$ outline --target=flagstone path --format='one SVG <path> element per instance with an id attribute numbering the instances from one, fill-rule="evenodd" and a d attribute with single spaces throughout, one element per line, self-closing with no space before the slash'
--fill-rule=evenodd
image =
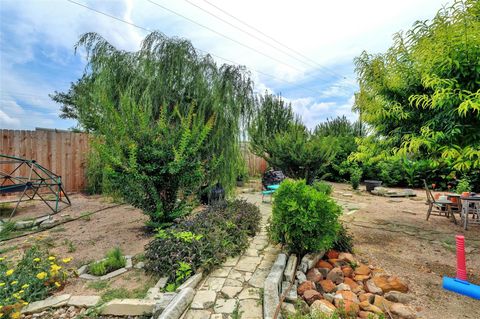
<path id="1" fill-rule="evenodd" d="M 243 255 L 229 259 L 219 268 L 211 273 L 198 285 L 195 297 L 184 319 L 215 319 L 240 318 L 244 319 L 255 318 L 263 318 L 262 302 L 264 281 L 280 250 L 269 244 L 266 229 L 268 220 L 271 215 L 272 208 L 270 203 L 262 203 L 260 193 L 242 195 L 246 200 L 259 206 L 262 218 L 260 230 L 255 237 L 250 240 L 250 245 Z"/>

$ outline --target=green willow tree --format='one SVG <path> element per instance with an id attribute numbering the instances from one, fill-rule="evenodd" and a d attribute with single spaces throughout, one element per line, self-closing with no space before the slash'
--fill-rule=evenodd
<path id="1" fill-rule="evenodd" d="M 62 104 L 62 117 L 77 119 L 80 129 L 99 135 L 107 134 L 100 125 L 105 125 L 97 119 L 105 118 L 107 110 L 105 103 L 111 104 L 114 110 L 119 110 L 122 97 L 127 91 L 131 103 L 140 105 L 148 110 L 152 121 L 158 121 L 164 108 L 172 111 L 175 106 L 179 116 L 170 118 L 174 125 L 189 114 L 191 107 L 195 104 L 195 117 L 207 122 L 213 117 L 215 121 L 208 135 L 203 142 L 204 146 L 198 150 L 200 157 L 205 164 L 204 183 L 210 185 L 220 182 L 228 191 L 232 189 L 242 163 L 239 141 L 249 122 L 254 103 L 251 77 L 244 67 L 231 65 L 218 66 L 209 55 L 201 55 L 187 39 L 169 38 L 158 32 L 153 32 L 144 39 L 139 52 L 128 52 L 117 49 L 96 33 L 85 33 L 76 45 L 76 50 L 82 49 L 86 51 L 88 64 L 83 75 L 77 82 L 72 84 L 68 92 L 56 92 L 52 97 L 54 101 Z"/>
<path id="2" fill-rule="evenodd" d="M 441 9 L 431 21 L 418 21 L 409 32 L 395 34 L 393 46 L 385 53 L 376 55 L 363 52 L 355 61 L 359 80 L 360 90 L 356 95 L 355 108 L 361 115 L 361 119 L 372 127 L 379 138 L 375 140 L 382 145 L 378 153 L 374 154 L 369 146 L 376 142 L 369 138 L 360 143 L 359 151 L 352 157 L 363 162 L 375 158 L 387 158 L 391 156 L 400 156 L 412 159 L 429 159 L 433 166 L 446 166 L 452 170 L 473 175 L 480 167 L 480 2 L 474 0 L 457 1 L 450 7 Z"/>

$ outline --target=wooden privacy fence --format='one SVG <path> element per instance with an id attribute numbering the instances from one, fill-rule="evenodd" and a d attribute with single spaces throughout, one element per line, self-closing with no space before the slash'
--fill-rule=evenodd
<path id="1" fill-rule="evenodd" d="M 86 162 L 86 156 L 88 152 L 89 142 L 88 134 L 82 133 L 76 133 L 62 130 L 36 129 L 35 131 L 23 130 L 12 130 L 0 129 L 0 154 L 10 155 L 23 158 L 36 160 L 39 164 L 50 170 L 54 173 L 61 176 L 64 189 L 68 192 L 73 192 L 84 191 L 86 184 L 85 174 Z M 27 166 L 21 168 L 19 174 L 26 176 L 27 172 Z M 14 169 L 5 164 L 1 169 L 8 172 Z"/>
<path id="2" fill-rule="evenodd" d="M 0 129 L 0 154 L 10 155 L 22 158 L 35 160 L 41 165 L 50 170 L 54 173 L 61 176 L 64 188 L 68 192 L 75 192 L 84 191 L 86 187 L 86 167 L 87 155 L 89 147 L 89 136 L 85 133 L 77 133 L 68 131 L 51 129 L 41 129 L 37 128 L 35 131 L 25 130 L 12 130 Z M 265 160 L 251 153 L 248 147 L 248 143 L 242 143 L 241 150 L 251 176 L 257 176 L 262 174 L 267 168 L 267 164 Z M 23 175 L 27 174 L 26 167 L 22 167 L 19 174 Z M 0 169 L 7 171 L 14 169 L 10 167 L 4 167 Z"/>

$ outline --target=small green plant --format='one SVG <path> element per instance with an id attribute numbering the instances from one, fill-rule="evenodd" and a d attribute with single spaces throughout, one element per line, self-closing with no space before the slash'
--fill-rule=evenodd
<path id="1" fill-rule="evenodd" d="M 145 297 L 148 289 L 150 287 L 146 286 L 142 286 L 144 287 L 133 289 L 135 290 L 128 290 L 126 287 L 108 289 L 108 290 L 104 292 L 101 296 L 101 300 L 105 303 L 114 299 L 141 299 Z"/>
<path id="2" fill-rule="evenodd" d="M 472 186 L 471 188 L 470 180 L 466 177 L 462 177 L 464 178 L 460 179 L 456 187 L 455 191 L 460 194 L 464 192 L 471 192 L 472 190 Z"/>
<path id="3" fill-rule="evenodd" d="M 353 236 L 349 233 L 347 228 L 346 227 L 343 223 L 341 223 L 335 240 L 333 244 L 332 249 L 342 252 L 348 252 L 352 253 L 353 251 Z"/>
<path id="4" fill-rule="evenodd" d="M 190 277 L 192 273 L 192 269 L 190 265 L 190 264 L 181 261 L 177 270 L 176 269 L 175 281 L 170 283 L 167 285 L 165 290 L 168 292 L 174 292 L 184 281 Z"/>
<path id="5" fill-rule="evenodd" d="M 72 253 L 76 251 L 76 247 L 72 241 L 67 239 L 66 240 L 65 238 L 64 243 L 67 247 L 67 251 L 70 253 Z"/>
<path id="6" fill-rule="evenodd" d="M 114 271 L 123 267 L 126 265 L 126 260 L 121 251 L 118 247 L 117 247 L 107 253 L 106 258 L 103 260 L 90 264 L 88 268 L 88 272 L 93 275 L 98 276 L 102 276 L 110 272 Z"/>
<path id="7" fill-rule="evenodd" d="M 356 165 L 352 167 L 350 171 L 350 181 L 351 185 L 354 190 L 357 190 L 360 184 L 361 179 L 363 172 L 361 168 Z"/>
<path id="8" fill-rule="evenodd" d="M 15 231 L 16 227 L 15 222 L 10 220 L 1 224 L 0 236 L 0 240 L 1 239 L 9 238 L 11 235 L 11 233 Z"/>
<path id="9" fill-rule="evenodd" d="M 237 299 L 235 306 L 235 307 L 231 315 L 231 318 L 234 319 L 241 319 L 241 318 L 243 311 L 240 310 L 240 304 L 238 300 Z"/>
<path id="10" fill-rule="evenodd" d="M 93 290 L 99 291 L 107 289 L 109 286 L 109 282 L 105 280 L 99 280 L 97 281 L 93 281 L 88 283 L 88 288 L 95 289 Z"/>
<path id="11" fill-rule="evenodd" d="M 335 240 L 339 227 L 338 217 L 340 216 L 342 210 L 331 197 L 306 184 L 305 180 L 296 181 L 292 180 L 284 180 L 276 193 L 275 200 L 273 204 L 272 220 L 269 230 L 270 236 L 273 241 L 278 243 L 285 244 L 289 251 L 301 254 L 308 252 L 318 251 L 330 248 Z"/>
<path id="12" fill-rule="evenodd" d="M 328 183 L 323 181 L 315 181 L 312 186 L 318 191 L 323 193 L 327 195 L 331 195 L 333 189 L 331 184 Z"/>
<path id="13" fill-rule="evenodd" d="M 87 211 L 87 212 L 82 213 L 81 218 L 82 220 L 86 221 L 90 221 L 91 219 L 91 217 L 92 213 Z"/>

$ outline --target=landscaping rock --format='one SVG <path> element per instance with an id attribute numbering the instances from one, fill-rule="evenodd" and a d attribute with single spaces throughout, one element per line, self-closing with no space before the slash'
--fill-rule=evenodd
<path id="1" fill-rule="evenodd" d="M 287 291 L 291 284 L 290 282 L 285 281 L 283 282 L 282 283 L 282 289 L 281 294 L 282 296 L 285 295 L 285 300 L 287 300 L 289 302 L 294 302 L 296 301 L 298 297 L 297 290 L 297 286 L 294 284 L 292 284 L 291 289 Z"/>
<path id="2" fill-rule="evenodd" d="M 378 287 L 372 279 L 369 279 L 365 284 L 365 288 L 366 286 L 367 291 L 373 294 L 377 294 L 381 295 L 383 294 L 383 290 Z"/>
<path id="3" fill-rule="evenodd" d="M 30 303 L 27 307 L 22 309 L 22 313 L 35 313 L 50 308 L 54 308 L 61 307 L 67 304 L 72 295 L 69 294 L 64 294 L 62 295 L 50 297 L 44 300 L 37 301 Z"/>
<path id="4" fill-rule="evenodd" d="M 360 302 L 356 294 L 350 291 L 343 290 L 345 291 L 340 291 L 335 295 L 341 295 L 342 297 L 342 299 L 352 301 L 356 303 Z"/>
<path id="5" fill-rule="evenodd" d="M 413 297 L 404 293 L 397 291 L 389 291 L 391 292 L 387 292 L 384 296 L 388 301 L 405 304 L 408 303 L 414 299 Z"/>
<path id="6" fill-rule="evenodd" d="M 354 272 L 354 270 L 349 266 L 345 266 L 341 267 L 341 269 L 344 275 L 344 277 L 352 277 L 352 276 Z"/>
<path id="7" fill-rule="evenodd" d="M 403 319 L 415 319 L 416 317 L 415 313 L 409 308 L 406 306 L 400 303 L 393 303 L 390 308 L 390 311 L 391 313 L 396 315 Z"/>
<path id="8" fill-rule="evenodd" d="M 303 271 L 305 272 L 309 269 L 313 268 L 322 257 L 324 256 L 325 252 L 318 252 L 320 253 L 315 253 L 307 254 L 303 257 L 300 264 L 302 265 L 306 265 L 306 269 Z"/>
<path id="9" fill-rule="evenodd" d="M 187 279 L 181 286 L 177 288 L 176 292 L 178 293 L 181 289 L 182 290 L 186 288 L 190 288 L 195 289 L 198 284 L 201 280 L 203 275 L 202 273 L 197 273 L 199 274 L 196 274 Z"/>
<path id="10" fill-rule="evenodd" d="M 359 311 L 358 316 L 359 318 L 364 319 L 377 319 L 378 317 L 375 313 L 367 311 Z"/>
<path id="11" fill-rule="evenodd" d="M 378 295 L 375 295 L 373 304 L 384 312 L 387 312 L 390 308 L 393 303 L 387 300 L 383 297 Z"/>
<path id="12" fill-rule="evenodd" d="M 333 314 L 336 310 L 336 307 L 330 302 L 326 300 L 315 300 L 310 307 L 311 312 L 314 314 L 322 314 L 329 315 Z"/>
<path id="13" fill-rule="evenodd" d="M 317 268 L 325 268 L 330 270 L 333 269 L 333 266 L 328 262 L 324 260 L 321 260 L 317 262 L 315 266 Z"/>
<path id="14" fill-rule="evenodd" d="M 143 269 L 145 265 L 145 263 L 143 262 L 139 262 L 135 264 L 134 267 L 134 268 L 139 269 Z"/>
<path id="15" fill-rule="evenodd" d="M 294 315 L 296 313 L 296 309 L 294 305 L 290 303 L 283 303 L 282 305 L 282 309 L 286 314 L 290 315 Z M 259 318 L 261 318 L 260 316 Z"/>
<path id="16" fill-rule="evenodd" d="M 283 280 L 285 281 L 292 282 L 294 278 L 295 274 L 295 271 L 298 258 L 297 257 L 295 254 L 291 254 L 288 259 L 288 261 L 284 271 L 284 276 Z"/>
<path id="17" fill-rule="evenodd" d="M 359 281 L 364 281 L 370 279 L 370 275 L 355 275 L 353 279 L 358 282 Z"/>
<path id="18" fill-rule="evenodd" d="M 168 281 L 168 277 L 164 277 L 160 278 L 157 282 L 154 287 L 156 288 L 160 288 L 160 289 L 165 287 Z"/>
<path id="19" fill-rule="evenodd" d="M 376 286 L 381 289 L 384 293 L 391 291 L 407 292 L 408 290 L 408 286 L 396 276 L 379 275 L 379 276 L 374 277 L 373 280 Z"/>
<path id="20" fill-rule="evenodd" d="M 306 275 L 307 280 L 312 281 L 316 283 L 320 282 L 323 278 L 323 277 L 319 270 L 315 268 L 313 268 L 309 270 Z"/>
<path id="21" fill-rule="evenodd" d="M 323 291 L 323 292 L 328 293 L 333 291 L 336 289 L 336 285 L 331 280 L 327 279 L 319 282 L 320 285 Z"/>
<path id="22" fill-rule="evenodd" d="M 86 307 L 86 308 L 95 306 L 100 300 L 100 296 L 95 296 L 91 295 L 93 296 L 73 296 L 69 299 L 67 304 L 71 306 L 78 307 Z"/>
<path id="23" fill-rule="evenodd" d="M 318 300 L 322 299 L 322 296 L 318 291 L 314 290 L 306 290 L 303 295 L 304 300 L 310 305 L 316 300 Z"/>
<path id="24" fill-rule="evenodd" d="M 330 302 L 331 303 L 333 303 L 334 299 L 334 296 L 336 296 L 332 293 L 324 293 L 323 296 L 325 299 L 326 300 Z"/>
<path id="25" fill-rule="evenodd" d="M 371 271 L 369 267 L 363 264 L 360 264 L 356 269 L 355 267 L 354 273 L 357 275 L 370 275 Z"/>
<path id="26" fill-rule="evenodd" d="M 216 293 L 217 292 L 208 290 L 204 291 L 200 290 L 201 291 L 197 291 L 190 306 L 192 310 L 193 309 L 206 309 L 211 308 L 215 303 L 216 297 Z M 223 288 L 222 291 L 223 293 Z"/>
<path id="27" fill-rule="evenodd" d="M 327 251 L 326 255 L 327 259 L 338 259 L 340 253 L 338 251 L 332 250 L 328 250 L 330 251 Z"/>
<path id="28" fill-rule="evenodd" d="M 315 284 L 313 282 L 309 281 L 306 281 L 299 285 L 298 289 L 297 287 L 297 292 L 299 295 L 303 295 L 305 291 L 310 290 L 315 290 Z"/>
<path id="29" fill-rule="evenodd" d="M 158 317 L 156 313 L 153 319 L 178 319 L 185 311 L 192 301 L 194 297 L 194 291 L 191 287 L 187 287 L 179 292 L 168 305 Z"/>
<path id="30" fill-rule="evenodd" d="M 153 287 L 148 289 L 145 299 L 161 299 L 162 295 L 163 295 L 161 291 L 160 292 L 160 288 Z"/>
<path id="31" fill-rule="evenodd" d="M 346 291 L 350 291 L 351 289 L 352 288 L 348 285 L 344 283 L 342 283 L 336 286 L 336 291 L 341 291 L 345 290 Z"/>
<path id="32" fill-rule="evenodd" d="M 105 304 L 102 308 L 100 312 L 104 315 L 127 316 L 139 316 L 145 314 L 152 314 L 156 302 L 155 300 L 139 299 L 115 299 Z"/>
<path id="33" fill-rule="evenodd" d="M 344 277 L 342 270 L 338 267 L 334 268 L 328 273 L 326 280 L 327 279 L 332 281 L 336 284 L 338 284 L 343 283 Z"/>
<path id="34" fill-rule="evenodd" d="M 371 293 L 363 293 L 358 296 L 359 298 L 360 302 L 367 301 L 368 301 L 368 302 L 373 304 L 375 295 Z"/>
<path id="35" fill-rule="evenodd" d="M 162 295 L 155 305 L 153 312 L 154 316 L 153 317 L 157 316 L 164 311 L 164 310 L 176 296 L 177 294 L 178 293 L 170 292 L 165 292 L 167 293 L 162 293 Z"/>
<path id="36" fill-rule="evenodd" d="M 344 284 L 348 285 L 352 291 L 357 292 L 361 289 L 360 285 L 355 282 L 355 281 L 350 278 L 346 277 L 345 279 L 344 277 Z"/>
<path id="37" fill-rule="evenodd" d="M 376 314 L 383 314 L 383 311 L 378 307 L 369 303 L 368 301 L 364 301 L 359 303 L 359 306 L 362 310 L 375 313 Z"/>
<path id="38" fill-rule="evenodd" d="M 301 284 L 308 280 L 307 279 L 305 273 L 304 273 L 301 271 L 297 271 L 296 273 L 296 277 L 298 281 L 299 284 Z"/>
<path id="39" fill-rule="evenodd" d="M 347 253 L 343 252 L 339 254 L 337 259 L 342 260 L 340 261 L 345 261 L 349 263 L 354 263 L 357 261 L 351 253 Z"/>

